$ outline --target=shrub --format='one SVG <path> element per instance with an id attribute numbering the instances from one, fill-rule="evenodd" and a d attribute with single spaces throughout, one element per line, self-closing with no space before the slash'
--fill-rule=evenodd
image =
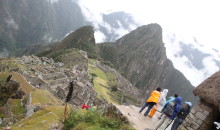
<path id="1" fill-rule="evenodd" d="M 70 130 L 71 128 L 78 129 L 88 129 L 105 130 L 118 130 L 122 128 L 125 128 L 125 126 L 122 122 L 121 120 L 110 118 L 102 115 L 101 112 L 97 111 L 91 111 L 89 110 L 85 112 L 84 113 L 79 111 L 74 111 L 70 113 L 69 117 L 65 120 L 64 125 L 64 129 L 66 130 Z M 127 126 L 127 128 L 130 128 L 130 126 Z"/>

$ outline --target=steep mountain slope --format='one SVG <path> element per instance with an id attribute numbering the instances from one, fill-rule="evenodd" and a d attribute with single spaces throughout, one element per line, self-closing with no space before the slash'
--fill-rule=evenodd
<path id="1" fill-rule="evenodd" d="M 55 52 L 61 50 L 72 48 L 77 48 L 85 51 L 89 53 L 95 53 L 95 41 L 93 27 L 91 26 L 85 26 L 83 27 L 82 27 L 73 32 L 63 39 L 56 47 L 52 49 L 52 52 Z"/>
<path id="2" fill-rule="evenodd" d="M 164 88 L 168 88 L 170 91 L 168 95 L 172 95 L 175 93 L 179 94 L 185 100 L 195 101 L 192 91 L 194 88 L 188 80 L 184 76 L 182 73 L 174 68 L 172 63 L 166 56 L 166 52 L 162 38 L 162 28 L 157 24 L 151 24 L 144 26 L 140 27 L 119 39 L 115 42 L 115 46 L 117 53 L 117 59 L 115 65 L 118 71 L 124 76 L 134 85 L 138 88 L 143 90 L 142 93 L 144 95 L 149 92 L 153 90 L 157 86 Z"/>
<path id="3" fill-rule="evenodd" d="M 85 25 L 85 21 L 80 8 L 75 1 L 67 0 L 58 1 L 54 3 L 52 3 L 48 0 L 33 1 L 25 0 L 15 0 L 17 1 L 9 0 L 1 0 L 0 3 L 0 49 L 5 48 L 13 51 L 17 47 L 23 47 L 27 45 L 39 43 L 45 43 L 53 41 L 62 38 L 69 32 L 83 25 Z"/>

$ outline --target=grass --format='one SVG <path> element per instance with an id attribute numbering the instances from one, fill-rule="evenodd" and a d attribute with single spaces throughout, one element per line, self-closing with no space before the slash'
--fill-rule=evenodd
<path id="1" fill-rule="evenodd" d="M 128 124 L 124 124 L 121 120 L 114 118 L 107 117 L 102 115 L 100 111 L 90 111 L 90 110 L 83 113 L 82 113 L 78 111 L 74 111 L 72 112 L 64 123 L 64 130 L 68 130 L 72 129 L 77 130 L 118 130 L 122 129 L 126 130 L 130 130 L 132 129 L 130 125 Z"/>
<path id="2" fill-rule="evenodd" d="M 36 90 L 32 92 L 32 103 L 33 105 L 38 104 L 45 105 L 43 104 L 47 104 L 51 105 L 50 104 L 52 105 L 61 104 L 61 101 L 58 99 L 47 90 L 36 89 Z"/>
<path id="3" fill-rule="evenodd" d="M 12 113 L 15 115 L 19 115 L 24 114 L 25 110 L 26 109 L 22 106 L 21 105 L 21 100 L 19 99 L 9 99 L 8 101 L 12 108 Z"/>
<path id="4" fill-rule="evenodd" d="M 105 74 L 102 70 L 98 68 L 93 66 L 94 65 L 89 64 L 89 67 L 90 79 L 92 78 L 92 74 L 94 74 L 98 77 L 106 81 L 108 81 L 108 80 Z"/>
<path id="5" fill-rule="evenodd" d="M 93 79 L 93 82 L 95 90 L 98 94 L 98 98 L 101 99 L 103 98 L 108 101 L 106 102 L 118 104 L 118 102 L 116 102 L 113 100 L 112 99 L 109 93 L 110 93 L 110 90 L 109 81 L 106 75 L 102 70 L 94 66 L 93 64 L 96 62 L 93 60 L 88 61 L 90 62 L 89 67 L 89 73 L 90 79 Z M 103 86 L 99 85 L 102 84 Z M 106 87 L 103 87 L 104 85 Z"/>
<path id="6" fill-rule="evenodd" d="M 13 125 L 12 124 L 12 129 L 15 130 L 21 130 L 19 129 L 26 130 L 43 130 L 50 129 L 51 125 L 61 121 L 63 115 L 64 107 L 65 106 L 48 106 L 41 110 L 36 112 L 30 117 L 24 119 L 20 121 Z M 71 108 L 69 106 L 68 108 L 69 112 Z"/>
<path id="7" fill-rule="evenodd" d="M 15 72 L 10 73 L 12 74 L 12 79 L 20 83 L 20 85 L 23 91 L 27 94 L 28 94 L 33 91 L 35 90 L 26 80 L 24 77 L 19 74 Z"/>

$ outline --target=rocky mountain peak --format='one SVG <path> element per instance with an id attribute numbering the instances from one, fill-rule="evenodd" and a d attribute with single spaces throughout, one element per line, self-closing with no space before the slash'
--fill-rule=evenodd
<path id="1" fill-rule="evenodd" d="M 146 93 L 149 93 L 158 86 L 165 88 L 170 90 L 167 96 L 170 96 L 176 93 L 185 99 L 193 102 L 196 100 L 192 93 L 192 91 L 194 88 L 188 80 L 184 76 L 181 72 L 175 69 L 171 61 L 167 58 L 166 54 L 166 50 L 162 38 L 162 28 L 157 24 L 150 24 L 139 27 L 128 34 L 119 39 L 115 41 L 115 47 L 117 54 L 116 59 L 117 62 L 113 63 L 117 68 L 117 70 L 133 84 L 133 85 L 142 90 L 143 96 L 146 96 Z"/>
<path id="2" fill-rule="evenodd" d="M 83 44 L 87 43 L 93 45 L 95 45 L 94 31 L 92 26 L 84 26 L 71 33 L 60 42 L 53 50 L 54 51 L 63 50 L 61 49 L 77 48 L 87 51 L 88 48 L 84 48 L 83 45 Z"/>

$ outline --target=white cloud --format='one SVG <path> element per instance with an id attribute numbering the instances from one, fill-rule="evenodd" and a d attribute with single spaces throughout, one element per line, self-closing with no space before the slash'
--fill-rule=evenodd
<path id="1" fill-rule="evenodd" d="M 104 41 L 105 41 L 106 37 L 103 33 L 99 31 L 95 31 L 95 35 L 94 33 L 95 37 L 96 43 L 100 43 Z"/>
<path id="2" fill-rule="evenodd" d="M 3 48 L 4 49 L 0 50 L 0 58 L 4 58 L 9 56 L 9 53 L 7 49 Z"/>
<path id="3" fill-rule="evenodd" d="M 180 1 L 174 0 L 165 0 L 167 1 L 161 0 L 123 0 L 117 1 L 119 0 L 80 0 L 80 4 L 95 14 L 99 14 L 104 12 L 121 11 L 125 11 L 132 14 L 134 17 L 141 25 L 151 23 L 159 23 L 165 29 L 169 30 L 178 34 L 182 34 L 188 36 L 196 36 L 200 42 L 204 44 L 208 44 L 219 50 L 220 50 L 220 40 L 218 34 L 220 34 L 220 18 L 216 17 L 219 15 L 220 9 L 219 7 L 220 1 L 216 0 L 178 0 Z"/>
<path id="4" fill-rule="evenodd" d="M 58 2 L 60 0 L 47 0 L 47 2 L 49 2 L 53 4 L 54 3 Z"/>
<path id="5" fill-rule="evenodd" d="M 185 38 L 181 36 L 177 35 L 174 36 L 174 34 L 169 32 L 166 32 L 163 39 L 166 44 L 165 45 L 166 47 L 167 57 L 173 61 L 174 67 L 181 71 L 190 81 L 194 86 L 197 86 L 198 85 L 204 80 L 219 70 L 219 68 L 216 64 L 214 60 L 219 60 L 220 58 L 219 54 L 217 57 L 215 50 L 210 50 L 210 48 L 206 48 L 206 46 L 201 46 L 197 43 L 195 42 L 193 38 Z M 181 42 L 192 46 L 193 47 L 197 49 L 203 53 L 209 54 L 211 55 L 203 59 L 202 63 L 204 67 L 205 68 L 199 69 L 197 69 L 186 56 L 181 56 L 178 54 L 182 51 L 180 43 L 182 43 Z M 196 58 L 195 56 L 191 56 L 191 57 Z"/>
<path id="6" fill-rule="evenodd" d="M 98 27 L 98 23 L 108 28 L 108 31 L 113 32 L 117 34 L 123 34 L 127 33 L 127 30 L 122 28 L 117 29 L 113 29 L 104 23 L 100 16 L 103 13 L 107 13 L 119 11 L 124 11 L 131 14 L 137 22 L 141 25 L 145 25 L 151 23 L 157 23 L 161 25 L 163 29 L 163 38 L 166 48 L 167 55 L 169 59 L 171 59 L 174 64 L 175 68 L 179 69 L 191 82 L 195 86 L 202 82 L 206 78 L 218 70 L 218 68 L 214 61 L 215 60 L 220 60 L 220 40 L 219 36 L 220 32 L 220 20 L 219 16 L 220 8 L 219 9 L 220 1 L 218 0 L 165 0 L 167 1 L 161 0 L 119 0 L 80 0 L 79 2 L 84 11 L 85 9 L 87 12 L 85 13 L 87 17 L 91 21 Z M 194 67 L 188 58 L 183 56 L 181 57 L 178 55 L 181 50 L 179 42 L 181 41 L 186 44 L 191 44 L 201 52 L 211 54 L 211 56 L 203 60 L 203 65 L 205 66 L 203 69 L 199 70 Z M 175 33 L 177 39 L 171 40 L 171 35 L 169 32 Z M 197 44 L 194 40 L 195 36 L 198 42 Z M 134 27 L 133 29 L 137 27 L 134 25 L 130 25 Z M 219 51 L 219 52 L 214 51 L 213 48 Z M 166 37 L 169 35 L 169 38 Z"/>
<path id="7" fill-rule="evenodd" d="M 11 28 L 15 30 L 18 30 L 19 29 L 19 25 L 15 22 L 13 18 L 9 17 L 10 18 L 5 18 L 4 20 L 7 25 L 7 27 Z"/>

